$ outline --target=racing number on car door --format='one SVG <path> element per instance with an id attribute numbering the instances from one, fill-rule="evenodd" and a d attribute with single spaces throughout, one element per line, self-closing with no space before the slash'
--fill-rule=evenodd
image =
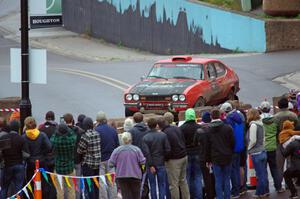
<path id="1" fill-rule="evenodd" d="M 217 75 L 214 64 L 212 63 L 208 63 L 207 66 L 207 77 L 208 83 L 209 81 L 211 95 L 210 96 L 210 101 L 214 101 L 219 99 L 220 86 L 218 82 L 217 81 Z"/>

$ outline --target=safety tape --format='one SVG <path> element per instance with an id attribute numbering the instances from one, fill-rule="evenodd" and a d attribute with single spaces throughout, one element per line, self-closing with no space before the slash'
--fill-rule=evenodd
<path id="1" fill-rule="evenodd" d="M 0 112 L 20 112 L 20 109 L 18 108 L 0 108 Z"/>

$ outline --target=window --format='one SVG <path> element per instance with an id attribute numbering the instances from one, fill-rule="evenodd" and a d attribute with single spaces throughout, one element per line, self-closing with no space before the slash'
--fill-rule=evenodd
<path id="1" fill-rule="evenodd" d="M 215 68 L 213 63 L 208 63 L 207 66 L 207 75 L 208 79 L 212 79 L 216 78 L 216 73 Z"/>
<path id="2" fill-rule="evenodd" d="M 225 66 L 221 63 L 215 62 L 217 63 L 214 63 L 216 71 L 218 77 L 223 76 L 226 72 Z"/>

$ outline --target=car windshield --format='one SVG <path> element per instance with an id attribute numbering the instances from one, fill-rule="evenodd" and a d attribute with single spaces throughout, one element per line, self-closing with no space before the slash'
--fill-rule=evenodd
<path id="1" fill-rule="evenodd" d="M 180 63 L 160 63 L 154 65 L 151 70 L 147 77 L 150 78 L 159 78 L 170 79 L 174 78 L 177 79 L 189 79 L 200 80 L 204 79 L 203 66 L 202 64 L 198 64 Z"/>

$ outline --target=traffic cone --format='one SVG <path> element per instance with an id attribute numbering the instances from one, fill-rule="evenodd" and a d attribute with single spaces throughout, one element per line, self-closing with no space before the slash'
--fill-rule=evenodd
<path id="1" fill-rule="evenodd" d="M 247 183 L 248 181 L 247 188 L 250 189 L 256 189 L 256 185 L 257 183 L 256 179 L 256 175 L 252 160 L 251 156 L 249 154 L 248 156 L 248 176 Z"/>
<path id="2" fill-rule="evenodd" d="M 39 170 L 39 160 L 36 160 L 35 165 L 37 174 L 35 175 L 34 182 L 34 199 L 42 199 L 42 193 L 41 178 L 41 174 Z"/>

